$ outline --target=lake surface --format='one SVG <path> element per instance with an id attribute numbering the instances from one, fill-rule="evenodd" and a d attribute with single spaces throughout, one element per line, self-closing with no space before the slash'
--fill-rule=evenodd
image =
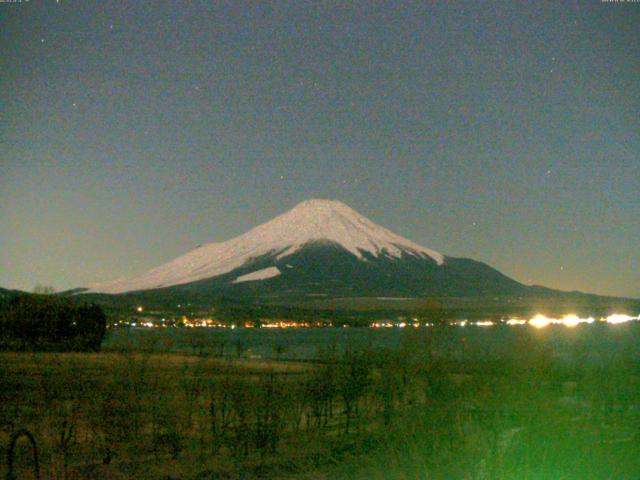
<path id="1" fill-rule="evenodd" d="M 260 329 L 176 328 L 123 328 L 110 330 L 102 346 L 106 350 L 137 350 L 159 352 L 190 353 L 272 359 L 311 360 L 325 357 L 332 352 L 340 353 L 346 350 L 416 348 L 430 351 L 434 356 L 466 362 L 483 359 L 499 359 L 523 348 L 544 349 L 557 360 L 569 365 L 586 363 L 592 366 L 604 366 L 616 361 L 640 361 L 640 322 L 630 322 L 618 325 L 599 323 L 568 328 L 561 325 L 551 325 L 543 329 L 536 329 L 527 325 L 517 326 L 465 327 L 451 326 L 408 328 L 322 328 Z"/>

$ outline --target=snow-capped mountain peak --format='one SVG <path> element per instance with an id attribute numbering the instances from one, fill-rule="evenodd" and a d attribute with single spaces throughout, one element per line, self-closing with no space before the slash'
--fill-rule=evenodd
<path id="1" fill-rule="evenodd" d="M 443 255 L 412 242 L 371 221 L 343 203 L 335 200 L 312 199 L 302 202 L 289 211 L 226 242 L 204 244 L 182 256 L 132 279 L 90 286 L 92 292 L 113 293 L 151 289 L 183 284 L 214 277 L 227 273 L 249 263 L 252 259 L 266 255 L 273 255 L 280 260 L 314 242 L 333 242 L 362 260 L 365 252 L 375 257 L 382 255 L 398 259 L 404 254 L 425 258 L 430 258 L 441 266 L 444 262 Z M 239 281 L 253 280 L 245 275 Z"/>
<path id="2" fill-rule="evenodd" d="M 302 202 L 291 210 L 248 232 L 246 236 L 254 234 L 263 239 L 272 238 L 281 246 L 288 247 L 277 256 L 281 258 L 290 254 L 308 242 L 326 240 L 335 242 L 361 259 L 363 250 L 375 256 L 379 256 L 385 249 L 388 256 L 399 257 L 403 251 L 418 255 L 428 255 L 441 265 L 445 258 L 439 253 L 414 243 L 374 223 L 342 202 L 331 200 L 312 199 Z M 282 238 L 285 242 L 278 242 L 278 237 Z"/>

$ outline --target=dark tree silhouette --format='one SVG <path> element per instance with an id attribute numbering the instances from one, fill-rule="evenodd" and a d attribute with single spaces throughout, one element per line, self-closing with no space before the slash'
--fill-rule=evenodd
<path id="1" fill-rule="evenodd" d="M 68 299 L 46 295 L 22 295 L 9 300 L 0 310 L 0 349 L 9 350 L 44 350 L 67 351 L 95 351 L 99 349 L 106 330 L 106 317 L 101 308 L 96 305 L 77 305 Z"/>

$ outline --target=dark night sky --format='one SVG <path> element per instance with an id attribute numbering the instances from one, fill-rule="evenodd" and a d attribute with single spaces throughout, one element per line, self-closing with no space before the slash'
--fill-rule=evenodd
<path id="1" fill-rule="evenodd" d="M 564 2 L 351 2 L 57 1 L 0 2 L 0 287 L 30 289 L 39 282 L 63 289 L 140 273 L 205 242 L 227 240 L 311 197 L 339 199 L 380 224 L 418 243 L 450 255 L 471 257 L 488 263 L 520 281 L 571 290 L 640 297 L 640 3 Z"/>

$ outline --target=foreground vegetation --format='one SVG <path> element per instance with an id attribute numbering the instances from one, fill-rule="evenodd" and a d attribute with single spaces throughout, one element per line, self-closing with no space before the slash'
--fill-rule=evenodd
<path id="1" fill-rule="evenodd" d="M 106 331 L 107 318 L 101 308 L 94 304 L 76 303 L 67 298 L 43 294 L 17 295 L 9 299 L 0 299 L 0 350 L 27 351 L 95 351 L 99 350 Z"/>
<path id="2" fill-rule="evenodd" d="M 138 478 L 142 479 L 273 478 L 332 479 L 336 478 L 575 479 L 636 478 L 640 475 L 640 360 L 632 326 L 625 331 L 590 327 L 589 341 L 576 339 L 557 348 L 558 338 L 525 327 L 511 330 L 504 337 L 507 347 L 488 356 L 472 334 L 459 336 L 452 329 L 408 331 L 394 348 L 375 346 L 319 349 L 313 362 L 281 361 L 275 345 L 273 359 L 250 359 L 243 348 L 221 357 L 214 348 L 197 348 L 192 355 L 156 352 L 130 345 L 125 349 L 101 353 L 0 353 L 0 444 L 7 445 L 11 432 L 23 427 L 34 433 L 39 449 L 42 478 Z M 31 462 L 26 443 L 19 443 L 16 470 L 27 479 Z M 606 346 L 595 355 L 588 344 L 595 339 Z M 5 455 L 1 456 L 0 473 L 7 471 Z"/>

